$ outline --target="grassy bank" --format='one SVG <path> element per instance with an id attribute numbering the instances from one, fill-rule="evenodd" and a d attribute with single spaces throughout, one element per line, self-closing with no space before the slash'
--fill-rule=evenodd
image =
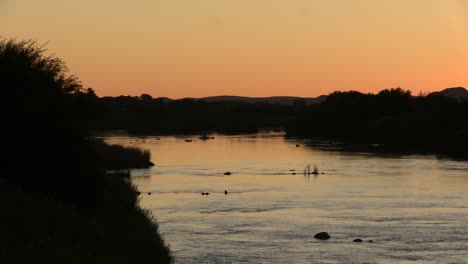
<path id="1" fill-rule="evenodd" d="M 90 139 L 90 143 L 92 148 L 95 152 L 96 157 L 100 162 L 101 165 L 107 170 L 113 170 L 133 168 L 147 168 L 155 165 L 151 161 L 151 153 L 147 150 L 136 147 L 124 147 L 120 145 L 110 145 L 105 143 L 101 140 L 95 139 Z"/>
<path id="2" fill-rule="evenodd" d="M 120 178 L 106 177 L 101 203 L 94 214 L 82 214 L 71 206 L 50 197 L 32 195 L 25 192 L 18 186 L 10 185 L 4 182 L 0 183 L 0 203 L 3 213 L 0 219 L 0 232 L 3 236 L 0 240 L 0 263 L 126 263 L 171 263 L 171 256 L 167 246 L 158 234 L 158 226 L 148 211 L 143 210 L 136 205 L 137 199 L 134 187 Z"/>

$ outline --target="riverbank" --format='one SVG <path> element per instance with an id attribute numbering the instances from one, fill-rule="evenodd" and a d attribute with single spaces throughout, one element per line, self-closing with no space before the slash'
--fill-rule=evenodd
<path id="1" fill-rule="evenodd" d="M 2 182 L 0 184 L 0 205 L 2 209 L 2 216 L 0 220 L 0 232 L 3 236 L 0 240 L 0 263 L 107 263 L 172 263 L 172 257 L 168 247 L 158 232 L 158 225 L 150 212 L 139 207 L 135 186 L 123 179 L 107 175 L 101 201 L 97 209 L 91 214 L 83 214 L 71 206 L 51 197 L 30 194 L 23 191 L 20 187 Z"/>
<path id="2" fill-rule="evenodd" d="M 364 145 L 379 146 L 372 151 L 379 151 L 427 153 L 460 159 L 468 159 L 468 100 L 459 100 L 436 94 L 425 96 L 413 97 L 410 92 L 398 88 L 396 89 L 384 90 L 377 94 L 364 94 L 357 92 L 336 92 L 328 96 L 324 103 L 311 107 L 299 115 L 286 126 L 286 136 L 306 139 L 319 138 L 342 142 L 349 146 L 358 147 Z"/>
<path id="3" fill-rule="evenodd" d="M 150 213 L 140 208 L 138 202 L 138 193 L 128 178 L 105 172 L 117 168 L 126 169 L 150 166 L 151 155 L 143 149 L 108 145 L 88 137 L 83 120 L 92 116 L 81 100 L 87 95 L 78 78 L 68 73 L 64 62 L 57 57 L 45 55 L 45 47 L 29 40 L 23 41 L 7 40 L 0 37 L 0 87 L 5 88 L 3 96 L 8 99 L 0 106 L 1 119 L 6 126 L 1 129 L 2 143 L 2 172 L 0 176 L 0 205 L 2 209 L 0 220 L 0 263 L 172 263 L 172 254 L 158 231 L 158 225 Z"/>

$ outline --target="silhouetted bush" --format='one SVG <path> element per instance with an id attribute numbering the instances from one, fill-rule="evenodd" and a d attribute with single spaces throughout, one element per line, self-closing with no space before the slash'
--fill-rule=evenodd
<path id="1" fill-rule="evenodd" d="M 81 90 L 81 85 L 76 77 L 67 75 L 67 70 L 63 62 L 56 57 L 44 55 L 44 50 L 33 41 L 0 40 L 0 85 L 2 89 L 4 101 L 1 105 L 1 119 L 5 124 L 1 129 L 4 140 L 2 151 L 7 154 L 3 158 L 5 172 L 1 177 L 6 178 L 11 183 L 19 184 L 25 191 L 49 195 L 85 210 L 93 210 L 99 197 L 102 180 L 102 172 L 94 166 L 81 128 L 73 118 L 74 114 L 70 105 L 66 104 L 65 96 Z"/>
<path id="2" fill-rule="evenodd" d="M 0 263 L 126 263 L 141 262 L 168 263 L 172 261 L 169 250 L 157 232 L 157 226 L 149 214 L 137 206 L 137 192 L 125 178 L 106 174 L 105 170 L 118 160 L 129 158 L 131 164 L 150 160 L 149 153 L 140 150 L 106 145 L 87 138 L 82 120 L 92 120 L 96 110 L 89 108 L 97 98 L 92 90 L 83 90 L 77 78 L 69 75 L 63 61 L 53 56 L 44 56 L 44 49 L 32 41 L 19 41 L 0 39 L 0 86 L 3 92 L 0 113 L 3 124 L 1 131 L 3 140 L 2 149 L 2 172 L 0 176 L 0 202 L 3 214 L 0 220 Z M 130 165 L 122 162 L 122 166 Z"/>
<path id="3" fill-rule="evenodd" d="M 93 148 L 96 152 L 96 157 L 102 165 L 106 170 L 114 170 L 132 168 L 147 168 L 153 165 L 151 162 L 151 155 L 149 151 L 136 147 L 124 147 L 120 145 L 111 145 L 107 144 L 100 140 L 93 140 L 92 142 Z"/>

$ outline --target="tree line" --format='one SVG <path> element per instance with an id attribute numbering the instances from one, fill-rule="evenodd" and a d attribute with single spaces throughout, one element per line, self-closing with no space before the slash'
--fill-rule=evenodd
<path id="1" fill-rule="evenodd" d="M 329 95 L 324 103 L 309 107 L 300 113 L 292 122 L 287 125 L 286 129 L 288 136 L 305 137 L 318 137 L 342 140 L 354 143 L 379 144 L 386 150 L 427 152 L 460 157 L 468 157 L 468 100 L 459 100 L 435 93 L 424 96 L 412 96 L 410 91 L 399 88 L 381 90 L 378 94 L 366 94 L 354 91 L 344 92 L 335 92 Z"/>
<path id="2" fill-rule="evenodd" d="M 330 93 L 323 103 L 308 105 L 300 101 L 290 105 L 285 105 L 266 102 L 252 103 L 239 101 L 219 102 L 209 102 L 194 99 L 174 100 L 155 98 L 146 94 L 138 96 L 97 97 L 91 89 L 78 94 L 74 99 L 81 102 L 76 105 L 82 105 L 83 118 L 90 130 L 126 130 L 130 133 L 139 134 L 187 134 L 222 133 L 253 133 L 263 130 L 285 129 L 287 136 L 307 138 L 319 137 L 361 144 L 382 144 L 382 150 L 429 152 L 452 155 L 459 157 L 467 155 L 468 125 L 468 102 L 444 96 L 440 93 L 415 96 L 408 90 L 398 88 L 384 89 L 376 94 L 353 91 Z"/>

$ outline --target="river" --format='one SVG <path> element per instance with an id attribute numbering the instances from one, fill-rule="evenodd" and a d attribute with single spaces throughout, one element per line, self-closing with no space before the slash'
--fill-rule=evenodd
<path id="1" fill-rule="evenodd" d="M 214 135 L 215 139 L 203 141 L 197 137 L 141 137 L 113 136 L 105 138 L 107 142 L 150 149 L 156 167 L 146 170 L 132 170 L 132 180 L 143 193 L 139 205 L 152 211 L 160 226 L 160 231 L 170 246 L 178 263 L 415 263 L 468 263 L 468 162 L 440 159 L 427 155 L 387 155 L 341 151 L 325 144 L 321 146 L 305 140 L 286 139 L 280 134 L 258 134 L 237 136 Z M 318 166 L 319 175 L 303 175 L 306 164 Z M 327 231 L 331 236 L 331 240 L 323 241 L 314 238 L 315 233 Z M 357 238 L 363 239 L 362 243 L 352 242 Z M 223 175 L 229 171 L 232 175 Z"/>

